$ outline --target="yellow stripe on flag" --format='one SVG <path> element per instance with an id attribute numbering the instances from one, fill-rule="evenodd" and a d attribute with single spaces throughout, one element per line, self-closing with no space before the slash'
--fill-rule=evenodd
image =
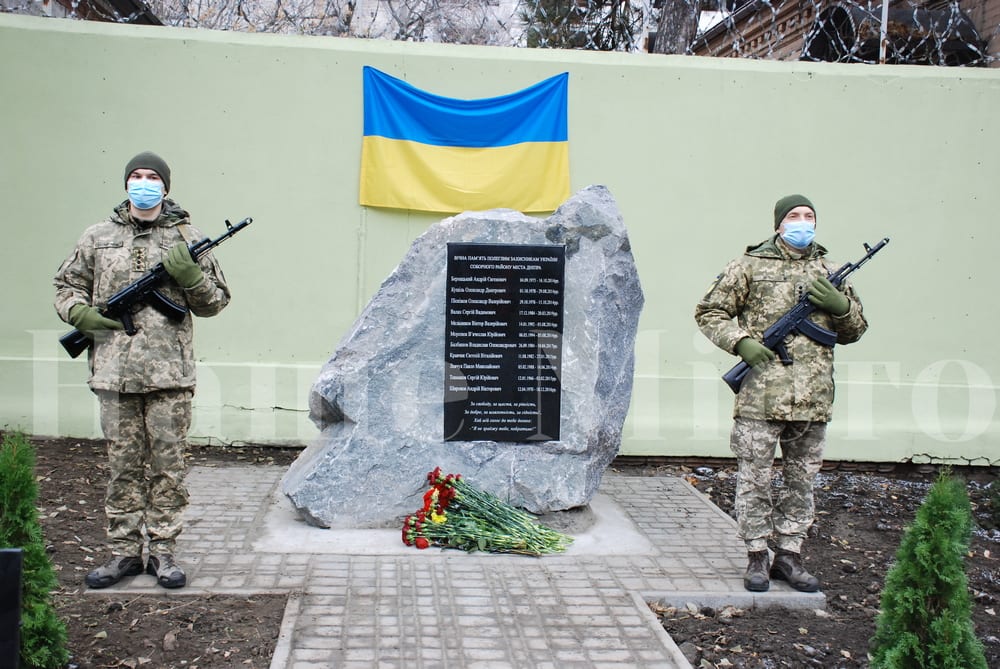
<path id="1" fill-rule="evenodd" d="M 471 148 L 432 145 L 377 136 L 363 136 L 359 201 L 361 205 L 453 213 L 461 211 L 492 209 L 501 201 L 504 207 L 524 212 L 545 212 L 555 210 L 570 195 L 568 142 L 528 142 L 501 147 Z"/>

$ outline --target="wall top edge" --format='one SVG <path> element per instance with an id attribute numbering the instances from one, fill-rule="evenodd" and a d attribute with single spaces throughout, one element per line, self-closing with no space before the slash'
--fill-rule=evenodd
<path id="1" fill-rule="evenodd" d="M 787 75 L 791 73 L 807 79 L 814 76 L 861 77 L 888 81 L 899 78 L 958 80 L 967 79 L 1000 81 L 1000 68 L 956 68 L 909 65 L 874 65 L 763 60 L 613 52 L 405 42 L 375 39 L 255 33 L 161 26 L 133 25 L 0 13 L 0 31 L 11 30 L 40 31 L 133 39 L 156 39 L 242 46 L 327 50 L 336 52 L 369 54 L 374 58 L 442 58 L 472 61 L 499 58 L 510 61 L 567 67 L 577 63 L 589 66 L 623 67 L 643 69 L 732 71 Z"/>

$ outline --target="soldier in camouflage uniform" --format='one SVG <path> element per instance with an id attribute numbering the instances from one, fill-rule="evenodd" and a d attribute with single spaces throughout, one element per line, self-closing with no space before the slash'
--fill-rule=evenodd
<path id="1" fill-rule="evenodd" d="M 800 550 L 814 516 L 813 481 L 821 466 L 827 426 L 834 398 L 833 349 L 796 333 L 784 341 L 793 363 L 785 366 L 761 342 L 764 331 L 796 304 L 804 292 L 818 308 L 810 318 L 817 324 L 836 333 L 839 345 L 857 341 L 867 328 L 860 301 L 846 281 L 839 291 L 826 278 L 839 267 L 826 259 L 826 249 L 813 241 L 816 225 L 815 207 L 802 195 L 789 195 L 777 201 L 774 212 L 775 236 L 747 248 L 743 256 L 729 263 L 696 307 L 695 318 L 700 330 L 717 346 L 740 357 L 752 367 L 736 397 L 731 443 L 739 468 L 735 503 L 739 534 L 748 550 L 748 566 L 743 583 L 750 591 L 767 591 L 770 577 L 785 580 L 796 589 L 810 593 L 819 589 L 819 580 L 802 568 Z M 772 464 L 780 444 L 784 486 L 772 500 Z M 768 543 L 773 543 L 776 555 L 768 569 Z"/>
<path id="2" fill-rule="evenodd" d="M 130 160 L 123 172 L 128 199 L 116 207 L 109 218 L 87 229 L 54 278 L 58 316 L 94 339 L 89 352 L 90 386 L 99 399 L 102 429 L 108 442 L 110 473 L 105 502 L 113 557 L 85 577 L 88 586 L 101 589 L 145 570 L 164 588 L 177 588 L 186 585 L 186 574 L 174 559 L 175 541 L 180 532 L 188 495 L 184 485 L 186 436 L 190 425 L 195 376 L 191 314 L 203 317 L 215 315 L 229 303 L 230 293 L 221 270 L 210 253 L 195 262 L 186 248 L 203 237 L 190 223 L 189 214 L 166 196 L 170 189 L 170 168 L 158 155 L 144 151 Z M 187 306 L 190 311 L 181 322 L 172 321 L 153 308 L 143 308 L 133 315 L 138 332 L 128 337 L 119 321 L 106 318 L 100 312 L 111 296 L 161 261 L 173 280 L 160 291 L 173 302 Z M 148 562 L 143 562 L 143 548 L 148 548 Z"/>

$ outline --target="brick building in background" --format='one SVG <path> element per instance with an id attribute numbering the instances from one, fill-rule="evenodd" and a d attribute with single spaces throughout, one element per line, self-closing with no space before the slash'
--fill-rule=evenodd
<path id="1" fill-rule="evenodd" d="M 881 5 L 833 0 L 730 0 L 727 11 L 720 13 L 715 23 L 697 36 L 689 50 L 696 55 L 724 57 L 841 62 L 878 62 L 882 11 Z M 886 63 L 998 66 L 997 52 L 1000 48 L 1000 0 L 925 1 L 899 0 L 889 4 Z"/>

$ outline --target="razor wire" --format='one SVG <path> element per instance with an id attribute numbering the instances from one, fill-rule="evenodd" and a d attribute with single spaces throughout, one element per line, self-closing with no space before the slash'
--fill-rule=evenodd
<path id="1" fill-rule="evenodd" d="M 24 13 L 55 13 L 74 18 L 239 31 L 521 47 L 667 53 L 714 57 L 953 66 L 1000 66 L 1000 0 L 898 0 L 883 8 L 881 3 L 852 0 L 146 0 L 0 0 L 3 10 Z"/>
<path id="2" fill-rule="evenodd" d="M 883 6 L 873 3 L 812 1 L 805 2 L 747 2 L 715 14 L 711 23 L 699 32 L 686 51 L 697 55 L 857 63 L 879 63 L 954 66 L 988 66 L 997 62 L 1000 50 L 1000 3 L 990 0 L 939 2 L 920 2 L 908 0 Z"/>

